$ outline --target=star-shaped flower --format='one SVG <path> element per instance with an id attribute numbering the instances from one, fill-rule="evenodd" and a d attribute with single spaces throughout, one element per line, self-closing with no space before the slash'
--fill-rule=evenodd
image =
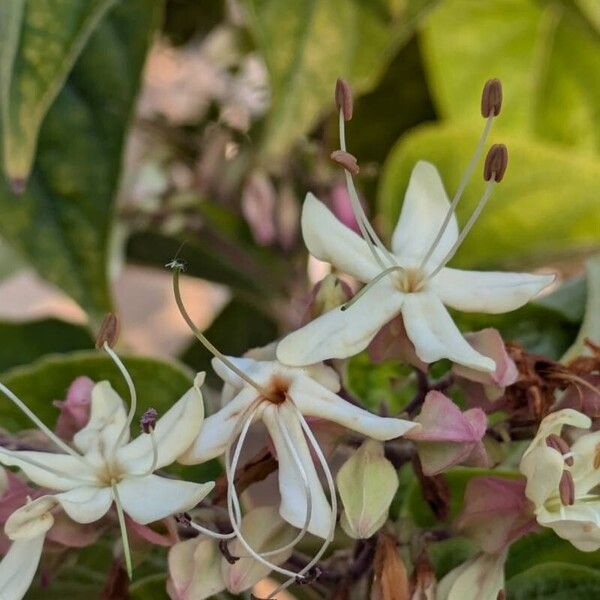
<path id="1" fill-rule="evenodd" d="M 459 310 L 497 314 L 513 310 L 525 304 L 553 280 L 554 276 L 496 272 L 482 272 L 453 269 L 445 266 L 459 241 L 458 225 L 437 170 L 432 164 L 420 160 L 413 170 L 398 223 L 392 237 L 392 252 L 369 243 L 338 221 L 330 211 L 312 194 L 307 195 L 302 212 L 302 232 L 309 252 L 318 259 L 325 261 L 362 282 L 372 282 L 356 301 L 330 311 L 282 339 L 277 350 L 277 357 L 283 363 L 296 366 L 314 363 L 327 359 L 349 357 L 363 350 L 383 326 L 398 315 L 402 315 L 406 331 L 420 359 L 429 364 L 445 357 L 459 364 L 489 372 L 495 369 L 494 361 L 476 351 L 463 337 L 447 311 L 446 306 Z"/>
<path id="2" fill-rule="evenodd" d="M 195 442 L 179 460 L 185 464 L 201 463 L 229 451 L 239 433 L 238 455 L 243 439 L 240 431 L 246 431 L 250 424 L 259 419 L 264 422 L 277 452 L 279 483 L 281 498 L 280 513 L 283 519 L 298 528 L 304 528 L 308 508 L 310 518 L 306 530 L 325 539 L 330 538 L 332 526 L 332 510 L 321 485 L 311 454 L 311 449 L 317 455 L 325 472 L 331 476 L 305 417 L 317 417 L 332 421 L 376 440 L 388 440 L 402 435 L 417 426 L 411 422 L 395 418 L 385 418 L 374 415 L 346 401 L 337 394 L 340 388 L 339 379 L 334 370 L 320 363 L 304 368 L 288 367 L 274 360 L 260 360 L 226 357 L 232 364 L 256 385 L 250 385 L 217 358 L 213 359 L 213 368 L 225 382 L 224 398 L 227 402 L 222 409 L 207 418 Z M 231 477 L 236 467 L 230 467 Z"/>
<path id="3" fill-rule="evenodd" d="M 14 542 L 0 565 L 0 597 L 17 600 L 25 594 L 34 576 L 41 553 L 46 532 L 54 525 L 53 511 L 60 507 L 73 520 L 82 524 L 92 523 L 102 518 L 115 503 L 125 545 L 127 538 L 124 521 L 126 515 L 139 524 L 146 524 L 193 507 L 209 493 L 215 483 L 196 483 L 166 478 L 153 474 L 156 470 L 170 464 L 192 444 L 203 422 L 204 411 L 199 378 L 193 387 L 158 420 L 150 433 L 144 433 L 130 442 L 130 426 L 135 410 L 127 411 L 122 400 L 106 380 L 93 387 L 90 418 L 86 425 L 73 436 L 73 448 L 58 438 L 9 390 L 0 384 L 2 391 L 29 415 L 36 423 L 64 452 L 60 453 L 0 448 L 0 463 L 20 468 L 33 483 L 58 492 L 39 497 L 16 510 L 5 523 L 5 533 Z M 126 550 L 126 557 L 130 571 L 129 555 Z"/>

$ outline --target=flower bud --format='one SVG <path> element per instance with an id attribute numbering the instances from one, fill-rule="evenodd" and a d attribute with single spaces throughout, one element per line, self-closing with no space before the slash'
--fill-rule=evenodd
<path id="1" fill-rule="evenodd" d="M 302 322 L 306 323 L 329 311 L 342 305 L 352 297 L 352 291 L 347 283 L 341 280 L 333 274 L 329 274 L 315 285 L 310 295 L 304 317 Z"/>
<path id="2" fill-rule="evenodd" d="M 347 81 L 339 77 L 336 82 L 335 93 L 335 101 L 337 109 L 342 111 L 345 122 L 351 120 L 353 112 L 353 105 L 352 92 L 350 86 Z"/>
<path id="3" fill-rule="evenodd" d="M 489 150 L 486 157 L 484 167 L 484 180 L 489 181 L 493 178 L 495 182 L 500 182 L 503 178 L 507 167 L 508 159 L 508 154 L 507 147 L 503 144 L 493 144 Z"/>
<path id="4" fill-rule="evenodd" d="M 350 536 L 356 539 L 370 538 L 384 524 L 387 518 L 389 509 L 399 484 L 397 473 L 391 462 L 385 458 L 382 442 L 367 440 L 361 446 L 344 464 L 339 471 L 336 479 L 337 485 L 344 509 L 340 523 L 345 532 Z"/>
<path id="5" fill-rule="evenodd" d="M 96 348 L 99 349 L 103 347 L 106 342 L 111 348 L 115 346 L 118 340 L 119 332 L 119 322 L 117 316 L 113 313 L 107 313 L 104 318 L 96 339 Z"/>
<path id="6" fill-rule="evenodd" d="M 481 101 L 481 112 L 483 117 L 487 118 L 491 116 L 498 116 L 500 112 L 502 103 L 502 87 L 499 79 L 494 78 L 487 81 L 483 89 Z"/>

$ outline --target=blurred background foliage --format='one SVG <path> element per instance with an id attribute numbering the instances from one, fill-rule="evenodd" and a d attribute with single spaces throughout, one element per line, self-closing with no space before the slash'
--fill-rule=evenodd
<path id="1" fill-rule="evenodd" d="M 112 373 L 106 361 L 93 353 L 93 336 L 105 311 L 127 312 L 123 345 L 155 356 L 129 358 L 146 404 L 166 406 L 189 384 L 192 370 L 207 369 L 209 356 L 185 334 L 174 344 L 168 340 L 173 306 L 165 264 L 176 255 L 186 262 L 189 299 L 212 340 L 224 351 L 236 354 L 270 341 L 301 322 L 309 290 L 324 274 L 323 265 L 309 264 L 298 227 L 302 198 L 310 189 L 340 214 L 347 205 L 342 173 L 328 158 L 339 142 L 332 93 L 337 76 L 348 78 L 355 92 L 355 116 L 348 126 L 349 148 L 362 164 L 357 183 L 378 229 L 387 237 L 393 229 L 412 167 L 419 158 L 436 162 L 449 193 L 453 193 L 483 125 L 479 110 L 481 87 L 492 76 L 503 80 L 505 102 L 490 139 L 508 144 L 510 159 L 506 177 L 454 262 L 469 268 L 543 269 L 559 273 L 553 293 L 516 312 L 498 317 L 460 316 L 465 330 L 494 325 L 509 339 L 556 358 L 581 350 L 583 337 L 600 329 L 600 272 L 597 259 L 584 264 L 600 247 L 600 8 L 597 0 L 199 0 L 16 0 L 0 4 L 0 84 L 2 177 L 0 181 L 0 371 L 48 422 L 55 418 L 52 405 L 77 373 L 100 379 Z M 358 358 L 348 379 L 367 402 L 401 409 L 406 394 L 393 384 L 405 374 L 389 364 L 374 369 Z M 20 299 L 9 292 L 25 273 L 50 285 L 42 290 L 80 307 L 73 313 L 47 311 L 32 320 L 18 308 L 40 292 L 39 285 L 20 287 Z M 161 279 L 152 310 L 163 318 L 150 335 L 140 273 Z M 482 192 L 483 181 L 476 175 L 462 201 L 458 216 L 463 223 Z M 508 589 L 512 598 L 532 598 L 531 582 L 520 572 Z M 1 408 L 2 426 L 12 430 L 25 424 L 9 407 Z M 147 598 L 159 571 L 149 571 L 148 583 L 134 586 L 135 597 Z"/>

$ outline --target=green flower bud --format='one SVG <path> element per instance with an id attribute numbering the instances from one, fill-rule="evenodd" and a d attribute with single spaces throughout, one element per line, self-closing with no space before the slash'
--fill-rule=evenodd
<path id="1" fill-rule="evenodd" d="M 386 521 L 390 505 L 393 499 L 399 484 L 397 473 L 391 462 L 384 457 L 383 443 L 372 440 L 366 440 L 350 459 L 346 461 L 339 471 L 337 477 L 337 485 L 344 508 L 340 523 L 345 532 L 354 539 L 370 538 Z"/>

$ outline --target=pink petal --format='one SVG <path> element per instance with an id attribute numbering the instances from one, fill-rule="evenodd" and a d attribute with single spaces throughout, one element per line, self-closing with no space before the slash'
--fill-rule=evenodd
<path id="1" fill-rule="evenodd" d="M 368 348 L 369 356 L 372 362 L 378 363 L 390 359 L 395 359 L 413 366 L 424 372 L 428 370 L 428 365 L 417 356 L 414 346 L 408 337 L 405 329 L 403 320 L 401 315 L 399 315 L 384 326 L 374 338 Z"/>
<path id="2" fill-rule="evenodd" d="M 526 479 L 510 479 L 498 477 L 487 476 L 472 478 L 467 485 L 464 497 L 464 508 L 456 523 L 457 527 L 465 532 L 479 543 L 483 550 L 490 553 L 499 552 L 520 537 L 534 530 L 537 526 L 531 506 L 525 495 Z"/>
<path id="3" fill-rule="evenodd" d="M 331 210 L 338 220 L 358 234 L 360 234 L 360 229 L 356 221 L 346 186 L 342 183 L 335 185 L 331 191 L 329 206 Z"/>
<path id="4" fill-rule="evenodd" d="M 496 370 L 491 373 L 487 373 L 459 365 L 454 364 L 453 369 L 454 373 L 460 377 L 488 386 L 493 386 L 499 388 L 503 388 L 513 384 L 518 378 L 518 370 L 513 360 L 509 357 L 503 340 L 498 331 L 492 328 L 487 328 L 477 332 L 466 334 L 465 337 L 471 346 L 480 353 L 494 360 L 496 364 Z"/>
<path id="5" fill-rule="evenodd" d="M 67 441 L 71 441 L 75 433 L 85 426 L 89 419 L 92 390 L 94 386 L 94 382 L 87 377 L 83 376 L 75 379 L 69 388 L 65 401 L 54 401 L 54 405 L 61 411 L 57 420 L 55 431 L 59 436 Z"/>
<path id="6" fill-rule="evenodd" d="M 418 441 L 475 443 L 480 441 L 486 432 L 486 415 L 480 408 L 469 409 L 463 413 L 450 398 L 437 391 L 432 391 L 427 394 L 420 413 L 414 420 L 421 424 L 421 428 L 410 432 L 405 436 Z"/>
<path id="7" fill-rule="evenodd" d="M 593 418 L 600 416 L 600 395 L 582 384 L 572 383 L 567 389 L 560 401 L 560 408 L 572 408 L 581 412 Z M 600 375 L 584 375 L 581 377 L 589 383 L 600 392 Z"/>

